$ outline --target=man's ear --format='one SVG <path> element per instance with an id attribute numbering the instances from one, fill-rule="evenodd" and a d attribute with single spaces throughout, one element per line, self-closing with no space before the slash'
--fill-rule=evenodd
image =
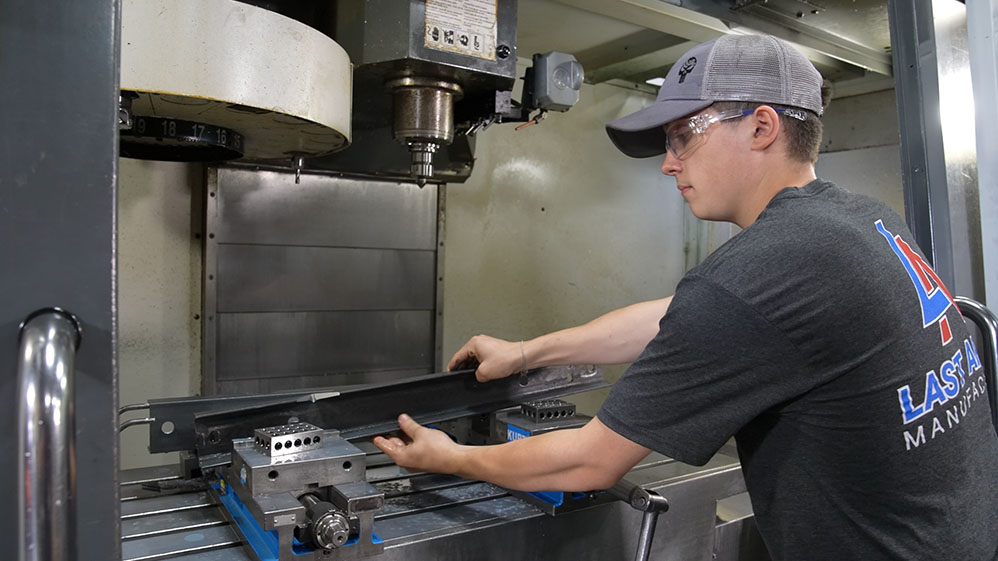
<path id="1" fill-rule="evenodd" d="M 751 145 L 751 149 L 762 151 L 770 147 L 776 140 L 779 134 L 781 127 L 779 116 L 773 108 L 767 105 L 761 105 L 748 117 L 751 121 L 753 126 L 753 139 Z"/>

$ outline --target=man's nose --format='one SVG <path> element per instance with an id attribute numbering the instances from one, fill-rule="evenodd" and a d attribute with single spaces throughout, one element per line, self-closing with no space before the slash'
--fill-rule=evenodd
<path id="1" fill-rule="evenodd" d="M 682 168 L 682 162 L 674 156 L 671 151 L 667 151 L 664 158 L 661 168 L 662 173 L 666 175 L 675 176 Z"/>

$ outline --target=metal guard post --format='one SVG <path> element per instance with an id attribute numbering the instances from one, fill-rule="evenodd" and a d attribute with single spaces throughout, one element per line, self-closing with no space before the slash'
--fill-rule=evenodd
<path id="1" fill-rule="evenodd" d="M 998 432 L 998 319 L 990 310 L 980 303 L 969 298 L 957 296 L 955 300 L 961 313 L 975 324 L 981 332 L 982 338 L 980 344 L 983 363 L 988 381 L 987 388 L 993 424 Z"/>
<path id="2" fill-rule="evenodd" d="M 21 511 L 19 561 L 69 561 L 74 527 L 72 515 L 72 498 L 75 492 L 75 484 L 71 461 L 75 440 L 72 408 L 75 353 L 81 341 L 81 327 L 74 316 L 58 308 L 48 308 L 30 314 L 20 326 L 18 376 L 19 429 L 18 444 L 19 507 Z"/>

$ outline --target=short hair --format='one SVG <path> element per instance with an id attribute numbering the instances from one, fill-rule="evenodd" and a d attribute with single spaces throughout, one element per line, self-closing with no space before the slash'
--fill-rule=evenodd
<path id="1" fill-rule="evenodd" d="M 813 164 L 817 162 L 823 131 L 823 125 L 818 115 L 812 111 L 784 105 L 753 102 L 729 101 L 714 102 L 711 107 L 718 111 L 722 111 L 742 109 L 753 109 L 762 105 L 767 105 L 775 109 L 794 109 L 806 116 L 803 120 L 788 116 L 784 113 L 780 114 L 781 125 L 786 134 L 787 142 L 787 156 L 795 161 Z M 830 97 L 830 89 L 826 81 L 821 87 L 822 103 L 823 108 L 827 108 Z"/>

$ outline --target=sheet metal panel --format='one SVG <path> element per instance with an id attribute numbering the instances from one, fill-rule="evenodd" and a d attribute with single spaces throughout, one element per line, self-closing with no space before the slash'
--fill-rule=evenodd
<path id="1" fill-rule="evenodd" d="M 338 310 L 386 310 L 390 309 L 433 310 L 435 303 L 435 256 L 433 251 L 411 250 L 245 245 L 220 245 L 218 252 L 218 312 Z"/>
<path id="2" fill-rule="evenodd" d="M 408 184 L 305 174 L 297 185 L 291 173 L 240 168 L 210 168 L 206 198 L 204 289 L 204 394 L 214 395 L 362 384 L 433 372 L 439 356 L 440 278 L 439 212 L 438 186 L 429 185 L 422 189 Z"/>
<path id="3" fill-rule="evenodd" d="M 407 370 L 425 368 L 425 372 L 432 371 L 433 349 L 433 310 L 385 311 L 245 313 L 219 315 L 218 380 L 226 380 L 323 375 L 376 370 Z"/>
<path id="4" fill-rule="evenodd" d="M 300 184 L 295 184 L 293 174 L 222 167 L 218 172 L 219 185 L 217 211 L 219 218 L 214 233 L 219 243 L 236 243 L 414 249 L 433 250 L 436 242 L 436 187 L 430 184 L 421 189 L 413 184 L 359 180 L 303 174 Z"/>

